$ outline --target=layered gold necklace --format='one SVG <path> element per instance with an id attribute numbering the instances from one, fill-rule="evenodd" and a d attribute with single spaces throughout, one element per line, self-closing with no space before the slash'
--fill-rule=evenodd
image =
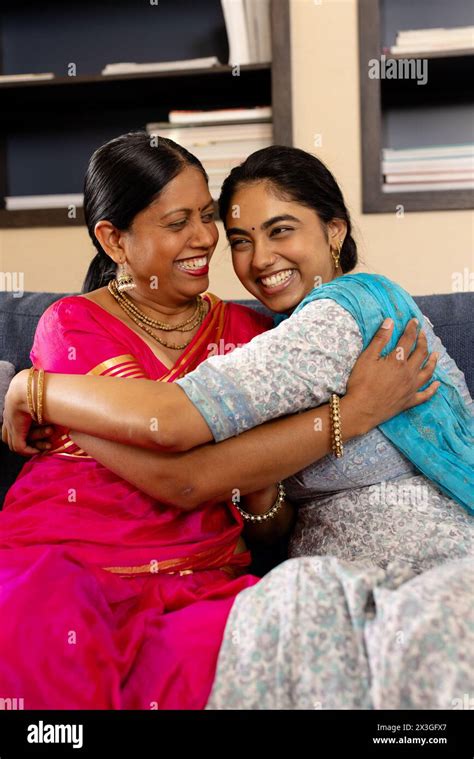
<path id="1" fill-rule="evenodd" d="M 156 330 L 168 332 L 174 331 L 183 332 L 191 331 L 202 323 L 206 315 L 206 308 L 203 300 L 201 296 L 197 296 L 196 301 L 196 308 L 190 317 L 181 323 L 175 324 L 170 324 L 152 318 L 139 309 L 132 299 L 124 293 L 118 290 L 116 280 L 111 280 L 108 285 L 108 290 L 119 305 L 135 324 L 161 345 L 172 350 L 181 350 L 187 347 L 193 338 L 191 338 L 187 343 L 181 344 L 168 343 L 156 334 Z"/>

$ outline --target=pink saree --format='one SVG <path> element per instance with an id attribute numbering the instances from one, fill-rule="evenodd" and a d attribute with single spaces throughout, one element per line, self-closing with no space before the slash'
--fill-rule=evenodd
<path id="1" fill-rule="evenodd" d="M 93 460 L 65 434 L 57 437 L 52 450 L 29 459 L 7 496 L 0 520 L 0 698 L 22 698 L 25 709 L 203 709 L 210 692 L 226 621 L 236 595 L 259 580 L 244 571 L 250 562 L 250 552 L 234 553 L 243 527 L 241 517 L 231 503 L 204 504 L 190 513 L 159 503 Z M 205 295 L 211 309 L 194 339 L 170 370 L 161 363 L 143 340 L 123 323 L 90 300 L 73 295 L 54 303 L 40 319 L 31 353 L 32 364 L 51 372 L 86 374 L 173 381 L 194 368 L 211 353 L 246 342 L 270 326 L 270 321 L 243 307 Z"/>

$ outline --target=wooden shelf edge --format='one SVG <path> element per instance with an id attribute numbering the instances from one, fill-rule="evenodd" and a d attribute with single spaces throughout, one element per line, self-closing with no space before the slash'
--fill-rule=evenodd
<path id="1" fill-rule="evenodd" d="M 387 59 L 403 60 L 418 59 L 448 59 L 458 57 L 462 57 L 469 58 L 474 56 L 474 49 L 470 48 L 458 50 L 422 52 L 414 53 L 397 53 L 393 54 L 386 50 L 382 50 L 381 55 L 385 55 Z"/>
<path id="2" fill-rule="evenodd" d="M 423 212 L 469 210 L 474 209 L 474 191 L 468 190 L 450 190 L 414 192 L 384 193 L 380 190 L 378 194 L 372 193 L 364 198 L 362 212 L 366 214 L 381 213 L 395 213 L 398 206 L 403 206 L 404 212 Z"/>
<path id="3" fill-rule="evenodd" d="M 49 209 L 13 210 L 0 209 L 0 228 L 7 229 L 12 229 L 36 227 L 76 227 L 85 225 L 84 217 L 82 208 L 78 209 L 76 218 L 68 218 L 68 212 L 67 208 Z"/>
<path id="4" fill-rule="evenodd" d="M 8 82 L 0 82 L 0 89 L 13 89 L 29 87 L 38 88 L 38 87 L 47 88 L 60 85 L 71 86 L 82 84 L 100 84 L 108 82 L 117 82 L 131 80 L 178 78 L 199 76 L 232 74 L 234 67 L 229 65 L 221 65 L 210 67 L 191 69 L 178 69 L 160 72 L 142 72 L 112 75 L 94 75 L 55 77 L 51 79 Z M 244 64 L 240 66 L 240 72 L 271 71 L 272 63 L 266 63 Z"/>

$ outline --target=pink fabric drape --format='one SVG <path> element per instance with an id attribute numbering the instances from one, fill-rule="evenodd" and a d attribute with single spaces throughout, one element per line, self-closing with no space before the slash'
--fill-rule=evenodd
<path id="1" fill-rule="evenodd" d="M 157 502 L 99 464 L 76 446 L 63 430 L 50 453 L 38 455 L 28 461 L 8 494 L 0 520 L 0 698 L 24 698 L 25 709 L 200 709 L 205 706 L 213 681 L 217 657 L 227 618 L 236 594 L 259 579 L 244 572 L 250 561 L 249 551 L 234 553 L 242 527 L 241 517 L 231 503 L 204 504 L 190 513 Z M 194 368 L 212 352 L 244 343 L 270 326 L 270 321 L 245 308 L 208 296 L 210 311 L 194 339 L 171 370 L 164 366 L 141 338 L 118 319 L 87 298 L 76 296 L 65 298 L 49 307 L 39 322 L 31 355 L 33 364 L 51 372 L 89 374 L 172 381 Z"/>

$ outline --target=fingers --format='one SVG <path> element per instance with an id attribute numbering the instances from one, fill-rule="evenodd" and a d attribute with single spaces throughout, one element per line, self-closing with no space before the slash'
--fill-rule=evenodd
<path id="1" fill-rule="evenodd" d="M 28 437 L 29 441 L 36 441 L 43 440 L 49 437 L 53 432 L 53 428 L 49 426 L 41 425 L 30 429 Z"/>
<path id="2" fill-rule="evenodd" d="M 403 334 L 400 338 L 395 349 L 396 353 L 398 359 L 407 359 L 414 344 L 417 337 L 417 333 L 418 319 L 411 319 L 406 326 Z"/>
<path id="3" fill-rule="evenodd" d="M 416 347 L 411 355 L 407 357 L 410 362 L 412 361 L 415 366 L 421 367 L 429 355 L 427 339 L 425 333 L 422 329 L 418 335 Z"/>
<path id="4" fill-rule="evenodd" d="M 442 383 L 438 381 L 434 381 L 429 387 L 422 391 L 417 392 L 415 396 L 415 401 L 412 406 L 420 405 L 424 403 L 434 396 L 441 384 Z"/>
<path id="5" fill-rule="evenodd" d="M 430 355 L 426 364 L 420 371 L 417 378 L 418 382 L 418 387 L 421 387 L 427 383 L 431 379 L 436 367 L 439 358 L 439 354 L 435 352 Z"/>
<path id="6" fill-rule="evenodd" d="M 49 442 L 42 440 L 44 441 L 40 441 L 36 442 L 35 446 L 38 450 L 43 451 L 45 451 L 51 449 L 51 445 Z"/>
<path id="7" fill-rule="evenodd" d="M 374 354 L 379 356 L 384 348 L 389 342 L 393 332 L 394 323 L 392 319 L 386 318 L 375 334 L 370 343 L 367 347 L 365 352 L 368 354 Z"/>

